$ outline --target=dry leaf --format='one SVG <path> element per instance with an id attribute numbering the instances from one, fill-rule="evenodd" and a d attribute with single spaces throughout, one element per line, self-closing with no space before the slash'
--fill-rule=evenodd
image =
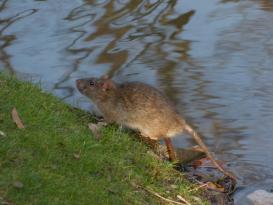
<path id="1" fill-rule="evenodd" d="M 195 169 L 209 162 L 207 161 L 210 160 L 206 157 L 201 159 L 195 160 L 192 164 L 193 168 Z"/>
<path id="2" fill-rule="evenodd" d="M 12 109 L 12 113 L 10 114 L 12 114 L 12 118 L 13 120 L 16 124 L 19 129 L 24 129 L 25 128 L 20 118 L 19 117 L 18 113 L 15 107 Z"/>
<path id="3" fill-rule="evenodd" d="M 73 155 L 75 159 L 78 159 L 76 160 L 80 159 L 80 154 L 74 153 Z"/>
<path id="4" fill-rule="evenodd" d="M 102 129 L 100 128 L 106 125 L 106 123 L 104 122 L 100 122 L 96 124 L 92 123 L 89 123 L 88 126 L 90 130 L 91 130 L 94 135 L 97 141 L 98 140 L 101 138 L 101 134 L 99 130 Z"/>
<path id="5" fill-rule="evenodd" d="M 211 182 L 207 182 L 206 185 L 207 183 L 207 188 L 210 189 L 220 192 L 224 192 L 225 191 L 224 187 L 218 184 Z"/>
<path id="6" fill-rule="evenodd" d="M 13 184 L 14 187 L 20 189 L 24 187 L 22 186 L 24 186 L 22 182 L 18 181 L 14 181 Z"/>
<path id="7" fill-rule="evenodd" d="M 0 136 L 5 137 L 6 137 L 6 134 L 2 131 L 0 129 Z"/>

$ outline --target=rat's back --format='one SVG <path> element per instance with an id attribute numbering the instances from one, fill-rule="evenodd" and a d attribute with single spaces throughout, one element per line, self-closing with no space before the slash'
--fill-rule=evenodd
<path id="1" fill-rule="evenodd" d="M 129 83 L 120 84 L 118 87 L 118 95 L 119 101 L 117 98 L 116 108 L 119 112 L 120 116 L 117 123 L 123 124 L 131 128 L 136 129 L 140 131 L 142 135 L 146 136 L 153 139 L 158 139 L 164 137 L 172 137 L 181 132 L 182 132 L 184 122 L 177 112 L 175 108 L 169 100 L 159 91 L 151 86 L 142 83 L 134 82 L 127 82 Z"/>

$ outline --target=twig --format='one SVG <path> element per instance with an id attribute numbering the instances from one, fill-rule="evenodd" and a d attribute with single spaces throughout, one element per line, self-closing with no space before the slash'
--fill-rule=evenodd
<path id="1" fill-rule="evenodd" d="M 181 199 L 179 198 L 183 203 L 179 202 L 169 199 L 168 199 L 153 191 L 147 188 L 143 187 L 142 187 L 143 189 L 152 194 L 156 196 L 161 199 L 170 203 L 182 205 L 180 204 L 184 205 L 183 204 L 191 205 L 190 203 L 185 200 L 185 199 L 181 197 Z"/>
<path id="2" fill-rule="evenodd" d="M 187 201 L 185 201 L 187 200 L 180 195 L 177 195 L 177 198 L 183 202 L 187 205 L 192 205 Z"/>
<path id="3" fill-rule="evenodd" d="M 205 184 L 201 184 L 201 185 L 190 190 L 188 191 L 190 192 L 195 191 L 199 189 L 207 186 L 207 183 L 203 183 Z"/>
<path id="4" fill-rule="evenodd" d="M 174 201 L 166 198 L 155 192 L 146 188 L 144 188 L 145 190 L 152 194 L 165 201 L 172 203 L 181 205 L 182 204 L 184 203 Z"/>

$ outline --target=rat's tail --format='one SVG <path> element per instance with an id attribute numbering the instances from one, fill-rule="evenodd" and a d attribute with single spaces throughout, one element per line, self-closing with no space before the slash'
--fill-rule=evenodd
<path id="1" fill-rule="evenodd" d="M 236 181 L 236 177 L 231 173 L 224 170 L 216 161 L 213 156 L 209 151 L 207 147 L 204 143 L 199 135 L 191 126 L 186 123 L 184 125 L 184 130 L 192 136 L 197 143 L 203 150 L 205 152 L 207 156 L 211 161 L 215 167 L 225 175 Z"/>

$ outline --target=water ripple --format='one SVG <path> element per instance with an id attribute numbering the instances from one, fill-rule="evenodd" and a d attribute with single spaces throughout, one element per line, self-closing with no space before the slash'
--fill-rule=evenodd
<path id="1" fill-rule="evenodd" d="M 255 188 L 262 187 L 261 183 L 266 184 L 266 178 L 272 178 L 273 174 L 271 159 L 271 152 L 273 148 L 272 134 L 273 108 L 273 57 L 273 24 L 268 19 L 273 19 L 272 3 L 266 0 L 256 1 L 249 0 L 243 1 L 209 0 L 204 3 L 188 0 L 85 0 L 12 1 L 4 0 L 0 2 L 0 65 L 5 71 L 28 77 L 35 82 L 41 82 L 43 89 L 51 92 L 73 105 L 92 111 L 92 104 L 75 90 L 75 79 L 85 76 L 100 76 L 106 73 L 118 81 L 142 81 L 153 85 L 160 89 L 174 102 L 181 113 L 204 137 L 205 142 L 218 158 L 226 162 L 235 173 L 240 176 L 242 186 L 256 184 Z M 176 138 L 180 147 L 192 142 L 190 138 Z"/>

